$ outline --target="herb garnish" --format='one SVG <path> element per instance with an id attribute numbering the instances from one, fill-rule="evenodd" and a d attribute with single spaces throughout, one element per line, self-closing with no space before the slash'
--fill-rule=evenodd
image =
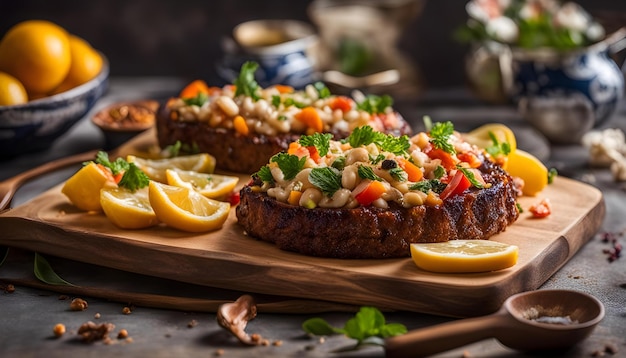
<path id="1" fill-rule="evenodd" d="M 290 180 L 294 178 L 302 169 L 306 161 L 306 157 L 299 158 L 298 156 L 282 152 L 273 156 L 270 160 L 272 162 L 276 162 L 283 174 L 285 180 Z"/>
<path id="2" fill-rule="evenodd" d="M 362 146 L 366 146 L 374 142 L 381 150 L 390 152 L 399 155 L 405 155 L 410 147 L 410 142 L 408 136 L 405 135 L 398 137 L 373 130 L 372 126 L 364 126 L 355 128 L 348 138 L 344 139 L 354 148 Z"/>
<path id="3" fill-rule="evenodd" d="M 554 180 L 558 175 L 558 172 L 556 168 L 550 168 L 548 172 L 548 184 L 552 184 Z"/>
<path id="4" fill-rule="evenodd" d="M 322 318 L 312 318 L 305 321 L 302 325 L 303 330 L 310 334 L 317 335 L 345 334 L 347 337 L 358 340 L 355 349 L 364 344 L 369 344 L 384 345 L 384 338 L 401 335 L 406 333 L 407 329 L 403 324 L 395 323 L 387 323 L 383 315 L 376 307 L 361 307 L 354 317 L 350 319 L 344 324 L 343 328 L 334 327 Z"/>
<path id="5" fill-rule="evenodd" d="M 309 175 L 309 180 L 312 184 L 318 188 L 326 195 L 330 197 L 334 195 L 336 191 L 342 188 L 341 178 L 341 174 L 337 169 L 330 167 L 322 167 L 320 168 L 313 168 Z"/>
<path id="6" fill-rule="evenodd" d="M 456 153 L 455 152 L 454 146 L 448 141 L 454 132 L 454 127 L 452 123 L 448 121 L 449 122 L 438 122 L 433 124 L 430 132 L 431 142 L 434 147 L 441 149 L 448 153 L 452 154 Z"/>
<path id="7" fill-rule="evenodd" d="M 367 95 L 363 101 L 357 104 L 357 109 L 365 111 L 371 114 L 384 113 L 387 108 L 393 106 L 393 99 L 388 95 L 379 96 L 370 94 L 371 95 Z"/>
<path id="8" fill-rule="evenodd" d="M 345 156 L 340 156 L 336 158 L 331 165 L 331 167 L 332 167 L 339 170 L 343 170 L 345 166 L 346 158 Z"/>
<path id="9" fill-rule="evenodd" d="M 303 146 L 314 146 L 317 150 L 319 155 L 322 157 L 326 156 L 330 147 L 330 141 L 333 135 L 329 133 L 324 134 L 317 132 L 311 135 L 304 135 L 297 141 Z"/>
<path id="10" fill-rule="evenodd" d="M 434 192 L 440 194 L 445 188 L 448 185 L 444 183 L 437 179 L 433 179 L 429 180 L 422 180 L 410 186 L 408 190 L 418 190 L 422 192 L 427 193 L 432 190 Z"/>
<path id="11" fill-rule="evenodd" d="M 322 99 L 327 98 L 331 96 L 331 93 L 327 86 L 322 82 L 318 82 L 320 81 L 317 82 L 313 84 L 314 87 L 317 91 L 320 99 Z"/>
<path id="12" fill-rule="evenodd" d="M 400 167 L 396 167 L 389 170 L 389 173 L 393 179 L 399 182 L 405 182 L 408 178 L 408 174 Z"/>
<path id="13" fill-rule="evenodd" d="M 382 181 L 382 178 L 381 178 L 375 174 L 372 168 L 372 167 L 365 165 L 359 165 L 357 169 L 358 176 L 363 179 L 367 179 L 377 181 Z"/>
<path id="14" fill-rule="evenodd" d="M 438 165 L 433 172 L 434 176 L 436 179 L 440 179 L 444 175 L 446 174 L 446 170 L 440 165 Z"/>
<path id="15" fill-rule="evenodd" d="M 258 63 L 250 61 L 246 61 L 242 66 L 238 78 L 234 82 L 236 89 L 235 96 L 243 95 L 251 97 L 255 101 L 261 98 L 258 93 L 259 86 L 254 77 L 254 74 L 258 67 Z"/>
<path id="16" fill-rule="evenodd" d="M 199 92 L 195 97 L 189 98 L 183 98 L 183 102 L 187 105 L 189 106 L 194 105 L 200 107 L 201 107 L 207 102 L 208 102 L 209 98 L 207 94 L 203 92 Z"/>
<path id="17" fill-rule="evenodd" d="M 511 150 L 509 142 L 502 142 L 501 144 L 493 132 L 489 131 L 488 134 L 493 144 L 485 149 L 485 151 L 495 158 L 501 155 L 506 156 L 510 153 Z"/>
<path id="18" fill-rule="evenodd" d="M 106 152 L 99 151 L 94 162 L 103 166 L 111 170 L 112 174 L 115 175 L 122 172 L 124 173 L 118 185 L 127 189 L 133 192 L 141 188 L 148 186 L 150 180 L 148 176 L 138 167 L 134 163 L 130 163 L 119 156 L 114 162 L 111 162 Z"/>
<path id="19" fill-rule="evenodd" d="M 473 186 L 477 188 L 482 188 L 484 187 L 482 183 L 475 178 L 474 174 L 470 169 L 457 165 L 457 169 L 460 170 Z"/>
<path id="20" fill-rule="evenodd" d="M 272 176 L 271 170 L 268 165 L 264 165 L 266 166 L 261 167 L 258 172 L 253 175 L 257 177 L 264 182 L 273 183 L 274 181 L 273 174 Z"/>

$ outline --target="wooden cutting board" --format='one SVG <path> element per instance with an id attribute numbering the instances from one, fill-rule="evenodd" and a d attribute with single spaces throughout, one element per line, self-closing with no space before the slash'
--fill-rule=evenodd
<path id="1" fill-rule="evenodd" d="M 352 260 L 317 258 L 279 250 L 275 246 L 246 236 L 237 222 L 234 208 L 222 230 L 203 234 L 190 234 L 163 226 L 140 230 L 122 230 L 117 228 L 102 214 L 84 213 L 73 207 L 62 193 L 60 184 L 23 205 L 0 214 L 0 244 L 126 271 L 208 286 L 250 292 L 329 301 L 357 305 L 372 305 L 384 309 L 394 309 L 460 317 L 483 315 L 496 311 L 508 296 L 519 292 L 536 289 L 569 260 L 599 229 L 605 214 L 604 201 L 601 192 L 592 186 L 559 176 L 539 197 L 521 197 L 519 203 L 527 211 L 504 232 L 491 239 L 519 246 L 519 261 L 514 267 L 496 272 L 473 274 L 438 274 L 419 270 L 410 259 Z M 553 206 L 553 214 L 546 219 L 533 219 L 526 209 L 544 197 L 550 198 Z M 139 153 L 153 145 L 153 133 L 149 132 L 126 145 L 119 153 Z M 241 184 L 246 183 L 250 177 L 242 176 Z"/>

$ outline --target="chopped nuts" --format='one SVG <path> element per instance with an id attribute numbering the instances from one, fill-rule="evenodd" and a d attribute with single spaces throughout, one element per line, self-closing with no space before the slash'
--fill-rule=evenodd
<path id="1" fill-rule="evenodd" d="M 198 325 L 198 322 L 194 319 L 193 319 L 187 324 L 188 328 L 192 328 Z"/>
<path id="2" fill-rule="evenodd" d="M 66 331 L 66 328 L 64 324 L 60 323 L 57 323 L 53 328 L 53 333 L 55 337 L 60 337 L 64 335 Z"/>
<path id="3" fill-rule="evenodd" d="M 75 311 L 83 311 L 87 309 L 88 307 L 88 302 L 80 298 L 76 298 L 72 300 L 70 304 L 70 310 Z"/>
<path id="4" fill-rule="evenodd" d="M 109 323 L 96 324 L 96 323 L 89 321 L 79 327 L 78 332 L 84 342 L 89 343 L 99 340 L 103 340 L 106 344 L 109 339 L 108 335 L 115 327 L 113 324 Z"/>
<path id="5" fill-rule="evenodd" d="M 123 308 L 122 311 L 123 314 L 128 315 L 132 313 L 132 311 L 130 307 L 127 306 Z"/>
<path id="6" fill-rule="evenodd" d="M 7 284 L 7 285 L 4 289 L 5 292 L 7 293 L 11 293 L 15 292 L 15 286 L 12 284 Z"/>
<path id="7" fill-rule="evenodd" d="M 100 313 L 96 313 L 94 316 L 94 319 L 98 319 L 101 318 L 101 314 Z"/>

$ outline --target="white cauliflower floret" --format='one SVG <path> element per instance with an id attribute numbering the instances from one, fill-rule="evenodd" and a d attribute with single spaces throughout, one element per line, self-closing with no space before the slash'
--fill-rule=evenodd
<path id="1" fill-rule="evenodd" d="M 601 131 L 595 131 L 587 133 L 582 139 L 582 144 L 590 150 L 590 163 L 597 166 L 609 167 L 613 176 L 616 181 L 626 181 L 626 139 L 623 131 L 619 129 L 608 129 Z"/>

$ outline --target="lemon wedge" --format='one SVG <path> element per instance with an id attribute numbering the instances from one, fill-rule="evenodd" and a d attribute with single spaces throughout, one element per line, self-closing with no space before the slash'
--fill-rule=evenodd
<path id="1" fill-rule="evenodd" d="M 66 195 L 73 205 L 82 210 L 89 211 L 98 211 L 102 210 L 100 199 L 100 190 L 105 187 L 118 187 L 111 174 L 106 172 L 106 169 L 102 169 L 95 162 L 90 162 L 79 170 L 67 180 L 62 188 L 62 193 Z"/>
<path id="2" fill-rule="evenodd" d="M 507 170 L 511 176 L 522 178 L 524 182 L 522 190 L 523 194 L 527 196 L 535 196 L 543 190 L 548 184 L 548 169 L 540 160 L 529 153 L 519 149 L 517 149 L 508 156 Z"/>
<path id="3" fill-rule="evenodd" d="M 513 266 L 517 263 L 518 255 L 518 247 L 516 246 L 488 240 L 451 240 L 446 242 L 438 243 L 414 244 L 410 245 L 412 259 L 418 267 L 424 270 L 435 272 L 448 273 L 462 273 L 485 272 L 500 270 Z"/>
<path id="4" fill-rule="evenodd" d="M 148 187 L 132 192 L 124 188 L 103 188 L 100 192 L 100 201 L 104 212 L 108 219 L 110 220 L 117 226 L 124 229 L 139 229 L 149 227 L 158 224 L 158 220 L 149 202 Z"/>
<path id="5" fill-rule="evenodd" d="M 132 155 L 128 155 L 126 159 L 130 163 L 135 163 L 140 169 L 146 173 L 150 179 L 163 183 L 167 183 L 166 170 L 175 168 L 183 170 L 194 171 L 202 173 L 213 173 L 216 163 L 216 158 L 207 153 L 197 154 L 170 158 L 156 159 L 151 159 L 143 158 Z"/>
<path id="6" fill-rule="evenodd" d="M 221 228 L 229 215 L 230 205 L 231 204 L 207 198 L 192 189 L 177 187 L 152 181 L 149 182 L 149 197 L 150 203 L 158 219 L 166 224 L 170 226 L 184 231 L 195 232 L 204 232 L 214 230 Z"/>
<path id="7" fill-rule="evenodd" d="M 216 199 L 220 199 L 225 198 L 232 193 L 240 178 L 234 176 L 200 173 L 193 171 L 187 171 L 176 169 L 166 169 L 167 184 L 174 186 L 183 187 L 195 190 L 207 198 Z"/>

